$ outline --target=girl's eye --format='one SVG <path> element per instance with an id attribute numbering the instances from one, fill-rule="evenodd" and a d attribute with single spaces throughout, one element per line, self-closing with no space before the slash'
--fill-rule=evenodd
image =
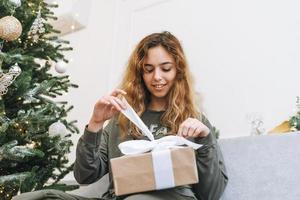
<path id="1" fill-rule="evenodd" d="M 149 73 L 153 71 L 153 67 L 151 66 L 145 66 L 144 68 L 144 72 Z"/>
<path id="2" fill-rule="evenodd" d="M 171 70 L 171 67 L 167 67 L 169 68 L 163 68 L 162 70 L 165 72 L 167 72 Z"/>

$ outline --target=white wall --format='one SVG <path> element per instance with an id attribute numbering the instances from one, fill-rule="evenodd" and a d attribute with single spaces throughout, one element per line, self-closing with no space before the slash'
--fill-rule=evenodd
<path id="1" fill-rule="evenodd" d="M 130 15 L 131 19 L 130 23 L 131 29 L 128 33 L 120 22 L 126 9 L 125 5 L 147 1 L 129 0 L 93 0 L 87 29 L 66 36 L 65 38 L 71 41 L 74 50 L 69 56 L 74 60 L 69 66 L 68 73 L 73 81 L 80 85 L 79 89 L 73 90 L 65 97 L 75 108 L 70 117 L 79 121 L 78 125 L 81 130 L 88 121 L 94 104 L 96 100 L 114 88 L 120 76 L 122 67 L 125 65 L 127 57 L 134 44 L 147 34 L 154 31 L 169 30 L 179 37 L 183 44 L 192 70 L 197 82 L 197 90 L 201 93 L 203 100 L 203 106 L 209 118 L 220 131 L 221 137 L 236 137 L 250 134 L 249 122 L 246 117 L 257 114 L 262 116 L 265 129 L 268 130 L 289 117 L 292 113 L 295 106 L 296 97 L 299 93 L 300 51 L 300 15 L 298 11 L 300 4 L 298 0 L 259 0 L 250 1 L 242 0 L 184 1 L 176 0 L 154 1 L 158 3 L 142 12 L 138 11 Z M 74 150 L 70 157 L 73 162 L 75 156 Z M 75 144 L 80 134 L 73 138 Z M 121 35 L 126 35 L 126 40 L 119 37 Z"/>
<path id="2" fill-rule="evenodd" d="M 111 66 L 111 61 L 112 57 L 111 53 L 112 49 L 113 24 L 114 12 L 114 1 L 98 0 L 93 0 L 90 13 L 86 13 L 89 15 L 89 20 L 88 27 L 82 30 L 66 36 L 63 38 L 70 41 L 74 51 L 67 54 L 67 58 L 73 60 L 68 66 L 66 74 L 70 75 L 71 81 L 79 85 L 79 89 L 71 89 L 69 93 L 60 98 L 66 100 L 75 107 L 69 116 L 69 120 L 78 120 L 77 126 L 81 131 L 81 133 L 73 136 L 74 146 L 69 157 L 72 163 L 75 159 L 75 149 L 78 139 L 82 134 L 83 130 L 91 115 L 94 104 L 100 97 L 108 92 L 108 73 Z M 73 179 L 73 174 L 69 174 L 64 178 L 67 180 Z"/>

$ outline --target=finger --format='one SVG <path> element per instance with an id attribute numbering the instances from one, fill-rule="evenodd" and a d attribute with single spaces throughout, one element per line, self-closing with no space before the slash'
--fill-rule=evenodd
<path id="1" fill-rule="evenodd" d="M 186 121 L 186 120 L 180 124 L 179 128 L 177 133 L 178 135 L 183 137 L 183 129 L 185 125 Z"/>
<path id="2" fill-rule="evenodd" d="M 188 129 L 187 133 L 187 137 L 193 137 L 197 129 L 197 127 L 195 126 L 190 126 Z"/>
<path id="3" fill-rule="evenodd" d="M 101 99 L 101 103 L 103 103 L 107 105 L 112 105 L 111 100 L 112 98 L 122 109 L 126 109 L 126 107 L 125 103 L 120 100 L 119 98 L 112 96 L 106 96 Z"/>
<path id="4" fill-rule="evenodd" d="M 186 119 L 184 122 L 183 121 L 179 127 L 178 134 L 179 136 L 186 137 L 186 135 L 188 128 L 187 126 L 190 120 L 190 118 Z"/>
<path id="5" fill-rule="evenodd" d="M 126 95 L 127 93 L 123 90 L 119 89 L 115 89 L 111 94 L 111 96 L 118 96 L 120 94 Z"/>
<path id="6" fill-rule="evenodd" d="M 190 122 L 189 120 L 186 120 L 182 128 L 182 135 L 183 137 L 187 137 L 188 135 L 190 124 L 189 126 Z"/>
<path id="7" fill-rule="evenodd" d="M 114 99 L 114 100 L 121 108 L 123 110 L 127 108 L 126 104 L 120 99 L 117 97 L 112 96 L 110 97 Z"/>
<path id="8" fill-rule="evenodd" d="M 100 100 L 99 99 L 95 105 L 95 109 L 96 108 L 100 107 L 105 106 L 105 107 L 110 106 L 111 103 L 109 101 L 107 97 L 102 97 Z"/>
<path id="9" fill-rule="evenodd" d="M 208 134 L 209 136 L 210 130 L 207 126 L 204 125 L 204 126 L 203 130 L 202 130 L 200 135 L 198 136 L 202 137 L 206 137 Z"/>
<path id="10" fill-rule="evenodd" d="M 208 127 L 203 124 L 200 125 L 202 126 L 199 126 L 195 132 L 194 137 L 205 137 L 209 134 L 210 130 Z"/>
<path id="11" fill-rule="evenodd" d="M 105 98 L 102 98 L 99 102 L 102 104 L 110 105 L 110 103 L 108 99 L 104 97 Z"/>
<path id="12" fill-rule="evenodd" d="M 191 136 L 195 138 L 200 136 L 203 130 L 203 127 L 199 126 L 198 126 L 194 132 L 193 136 Z"/>
<path id="13" fill-rule="evenodd" d="M 111 114 L 112 113 L 116 113 L 114 112 L 119 111 L 114 107 L 112 106 L 110 109 Z"/>
<path id="14" fill-rule="evenodd" d="M 179 127 L 178 132 L 177 130 L 177 135 L 180 136 L 182 136 L 183 138 L 182 131 L 183 128 L 182 123 Z"/>
<path id="15" fill-rule="evenodd" d="M 187 137 L 193 137 L 194 134 L 196 130 L 199 125 L 198 121 L 194 119 L 190 119 L 192 120 L 189 120 L 187 126 L 188 128 L 187 133 Z"/>
<path id="16" fill-rule="evenodd" d="M 111 96 L 107 98 L 109 99 L 108 100 L 112 106 L 113 106 L 119 111 L 123 110 L 122 109 L 121 107 L 117 102 L 116 97 Z"/>
<path id="17" fill-rule="evenodd" d="M 115 97 L 115 101 L 120 105 L 122 109 L 126 109 L 127 108 L 125 103 L 121 100 L 120 99 Z"/>

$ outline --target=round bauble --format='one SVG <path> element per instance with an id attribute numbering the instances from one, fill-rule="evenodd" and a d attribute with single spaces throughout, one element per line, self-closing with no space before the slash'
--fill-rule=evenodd
<path id="1" fill-rule="evenodd" d="M 21 0 L 9 0 L 10 3 L 14 5 L 13 6 L 17 7 L 16 8 L 21 6 Z"/>
<path id="2" fill-rule="evenodd" d="M 60 61 L 55 64 L 55 68 L 56 72 L 61 73 L 65 73 L 67 69 L 67 64 L 65 62 L 61 61 Z"/>
<path id="3" fill-rule="evenodd" d="M 49 130 L 49 135 L 52 137 L 60 135 L 61 137 L 65 137 L 67 134 L 68 133 L 67 130 L 66 126 L 62 123 L 60 122 L 56 122 L 52 124 L 49 127 L 48 132 Z"/>
<path id="4" fill-rule="evenodd" d="M 16 18 L 12 16 L 7 16 L 0 19 L 0 38 L 5 39 L 3 40 L 11 41 L 15 40 L 20 37 L 20 36 L 22 33 L 22 26 L 19 20 Z"/>
<path id="5" fill-rule="evenodd" d="M 14 74 L 20 74 L 22 70 L 21 69 L 16 62 L 9 70 L 9 72 L 13 73 Z"/>

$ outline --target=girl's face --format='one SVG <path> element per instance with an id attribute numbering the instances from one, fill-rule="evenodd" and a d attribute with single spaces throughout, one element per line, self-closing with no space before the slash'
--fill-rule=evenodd
<path id="1" fill-rule="evenodd" d="M 150 49 L 149 50 L 143 66 L 143 79 L 147 88 L 151 94 L 151 101 L 156 100 L 160 100 L 165 98 L 174 84 L 177 70 L 176 69 L 174 58 L 161 46 L 157 46 Z"/>

